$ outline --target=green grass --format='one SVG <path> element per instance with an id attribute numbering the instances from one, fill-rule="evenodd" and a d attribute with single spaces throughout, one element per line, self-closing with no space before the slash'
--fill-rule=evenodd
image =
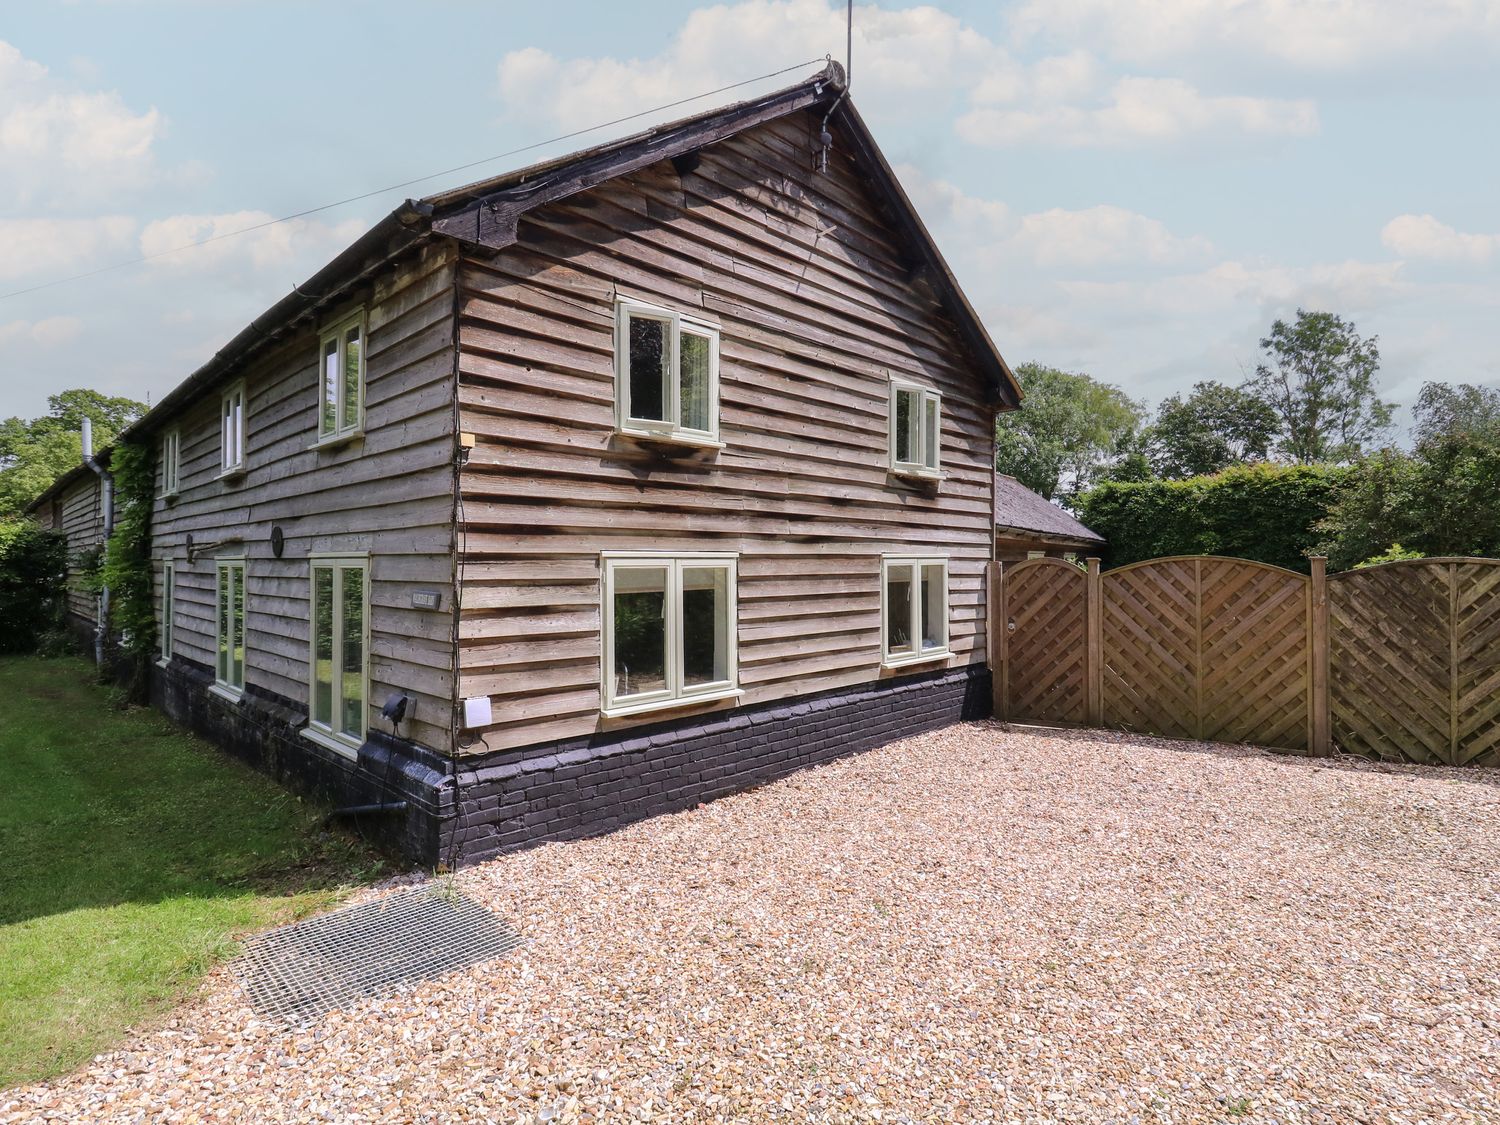
<path id="1" fill-rule="evenodd" d="M 76 660 L 0 659 L 0 1087 L 66 1072 L 119 1039 L 128 1027 L 152 1020 L 192 990 L 204 971 L 233 952 L 238 935 L 295 919 L 335 903 L 349 887 L 378 873 L 382 860 L 356 840 L 319 829 L 322 810 L 181 731 L 152 710 L 121 707 L 115 694 L 95 683 L 92 667 Z"/>

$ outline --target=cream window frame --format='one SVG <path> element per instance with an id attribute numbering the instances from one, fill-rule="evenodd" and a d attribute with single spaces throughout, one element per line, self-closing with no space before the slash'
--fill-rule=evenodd
<path id="1" fill-rule="evenodd" d="M 175 598 L 176 589 L 175 576 L 175 562 L 169 559 L 161 561 L 161 606 L 158 639 L 158 664 L 165 665 L 172 660 L 174 646 Z M 217 616 L 217 599 L 215 610 Z"/>
<path id="2" fill-rule="evenodd" d="M 645 552 L 605 552 L 601 557 L 601 713 L 610 718 L 739 697 L 743 694 L 738 683 L 738 642 L 737 553 L 682 554 Z M 614 689 L 615 597 L 616 576 L 622 569 L 665 569 L 667 573 L 665 630 L 666 688 L 656 692 L 617 696 Z M 726 573 L 726 617 L 722 624 L 726 632 L 726 678 L 706 684 L 684 686 L 682 619 L 683 570 L 692 568 L 723 569 Z"/>
<path id="3" fill-rule="evenodd" d="M 664 307 L 624 297 L 616 299 L 615 311 L 616 428 L 618 432 L 638 438 L 711 448 L 724 448 L 720 435 L 720 329 L 717 324 Z M 666 419 L 648 419 L 631 417 L 629 328 L 633 319 L 654 320 L 669 325 L 669 375 L 664 395 Z M 681 337 L 685 329 L 690 334 L 706 338 L 709 342 L 708 429 L 700 430 L 681 425 Z"/>
<path id="4" fill-rule="evenodd" d="M 318 394 L 316 420 L 316 446 L 337 445 L 362 436 L 364 432 L 369 341 L 366 310 L 362 308 L 323 328 L 320 334 L 317 359 L 318 367 Z M 357 407 L 353 419 L 348 417 L 344 380 L 347 361 L 347 332 L 352 327 L 358 327 L 360 347 L 357 380 Z M 334 342 L 339 377 L 337 386 L 333 429 L 325 432 L 323 427 L 327 388 L 325 365 L 326 348 L 330 341 Z"/>
<path id="5" fill-rule="evenodd" d="M 246 556 L 221 556 L 215 559 L 216 575 L 214 604 L 215 682 L 210 691 L 237 703 L 244 693 L 250 651 L 248 641 L 249 598 L 247 580 L 248 572 Z M 238 624 L 240 645 L 242 655 L 239 665 L 239 682 L 227 677 L 233 672 L 233 645 L 235 625 L 233 611 L 236 584 L 241 592 L 241 612 Z M 224 602 L 226 574 L 230 581 L 228 601 L 228 638 L 222 631 L 226 625 L 219 608 Z"/>
<path id="6" fill-rule="evenodd" d="M 889 466 L 892 472 L 902 475 L 932 479 L 942 477 L 942 393 L 927 386 L 894 378 L 890 383 L 888 413 Z M 903 394 L 913 395 L 917 398 L 915 442 L 915 459 L 902 460 L 898 456 L 898 399 Z M 929 416 L 933 423 L 929 427 Z"/>
<path id="7" fill-rule="evenodd" d="M 245 382 L 241 379 L 229 387 L 222 393 L 219 414 L 220 448 L 220 478 L 240 476 L 245 472 L 245 463 L 248 399 Z"/>
<path id="8" fill-rule="evenodd" d="M 309 624 L 308 647 L 308 722 L 302 731 L 303 737 L 353 759 L 368 735 L 370 704 L 370 641 L 371 607 L 370 557 L 367 553 L 314 554 L 308 558 Z M 360 573 L 363 592 L 361 695 L 363 712 L 360 735 L 356 737 L 341 730 L 337 724 L 344 705 L 342 676 L 338 674 L 343 654 L 343 599 L 341 595 L 344 572 L 357 569 Z M 317 572 L 321 569 L 333 569 L 335 577 L 333 589 L 332 624 L 330 723 L 324 723 L 314 715 L 317 684 L 317 643 L 316 626 Z"/>
<path id="9" fill-rule="evenodd" d="M 939 555 L 882 555 L 880 578 L 881 633 L 880 640 L 882 667 L 896 668 L 943 659 L 951 655 L 951 590 L 948 557 Z M 891 653 L 890 644 L 890 624 L 889 583 L 892 570 L 907 568 L 910 576 L 911 590 L 909 605 L 908 635 L 913 641 L 911 651 Z M 922 571 L 929 566 L 940 566 L 942 574 L 943 627 L 941 645 L 924 647 L 921 642 L 922 589 L 921 585 Z"/>
<path id="10" fill-rule="evenodd" d="M 161 479 L 162 487 L 159 499 L 173 499 L 179 494 L 181 469 L 181 431 L 175 427 L 165 431 L 162 435 L 160 445 Z"/>

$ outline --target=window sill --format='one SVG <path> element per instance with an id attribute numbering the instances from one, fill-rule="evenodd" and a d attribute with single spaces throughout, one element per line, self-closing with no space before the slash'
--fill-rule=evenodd
<path id="1" fill-rule="evenodd" d="M 238 482 L 244 478 L 247 470 L 244 466 L 238 466 L 221 471 L 215 479 L 216 481 L 231 482 Z"/>
<path id="2" fill-rule="evenodd" d="M 892 658 L 887 658 L 882 661 L 883 668 L 897 669 L 944 660 L 953 655 L 949 648 L 945 647 L 939 650 L 931 650 L 917 654 Z"/>
<path id="3" fill-rule="evenodd" d="M 740 698 L 745 693 L 736 687 L 723 689 L 705 693 L 659 700 L 634 705 L 626 703 L 611 707 L 601 708 L 601 715 L 609 719 L 628 717 L 672 709 L 683 709 L 706 703 Z"/>
<path id="4" fill-rule="evenodd" d="M 301 728 L 300 735 L 307 740 L 341 755 L 351 760 L 356 760 L 358 755 L 358 745 L 353 740 L 338 736 L 311 726 Z"/>
<path id="5" fill-rule="evenodd" d="M 893 466 L 890 471 L 893 475 L 923 481 L 942 481 L 947 475 L 942 470 L 907 466 Z"/>
<path id="6" fill-rule="evenodd" d="M 154 662 L 156 667 L 164 669 L 168 667 L 171 663 L 171 657 L 158 657 Z"/>
<path id="7" fill-rule="evenodd" d="M 244 693 L 242 688 L 237 689 L 225 684 L 216 683 L 208 689 L 209 694 L 234 704 L 242 702 Z"/>
<path id="8" fill-rule="evenodd" d="M 307 448 L 313 451 L 327 451 L 340 449 L 353 444 L 363 442 L 365 435 L 363 428 L 359 428 L 320 438 Z"/>
<path id="9" fill-rule="evenodd" d="M 156 497 L 157 500 L 169 505 L 175 504 L 179 498 L 180 494 L 176 489 L 171 491 L 162 493 Z"/>
<path id="10" fill-rule="evenodd" d="M 617 432 L 622 436 L 640 443 L 672 445 L 715 450 L 726 448 L 727 444 L 711 436 L 682 431 L 668 430 L 655 430 L 636 427 L 622 427 Z"/>

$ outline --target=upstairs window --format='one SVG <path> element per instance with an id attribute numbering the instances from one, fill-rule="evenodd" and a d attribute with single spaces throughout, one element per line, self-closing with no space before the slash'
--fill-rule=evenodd
<path id="1" fill-rule="evenodd" d="M 940 657 L 948 654 L 948 563 L 946 558 L 886 557 L 882 563 L 882 615 L 883 619 L 882 660 L 886 666 L 898 666 Z"/>
<path id="2" fill-rule="evenodd" d="M 892 381 L 890 396 L 890 457 L 892 470 L 900 474 L 934 477 L 940 474 L 941 396 L 938 392 L 917 385 Z"/>
<path id="3" fill-rule="evenodd" d="M 623 433 L 699 445 L 718 445 L 718 418 L 719 332 L 715 326 L 665 309 L 623 299 L 616 306 L 617 423 Z"/>
<path id="4" fill-rule="evenodd" d="M 245 559 L 224 559 L 217 562 L 216 621 L 216 687 L 220 693 L 236 699 L 245 687 Z"/>
<path id="5" fill-rule="evenodd" d="M 736 694 L 736 565 L 733 557 L 606 556 L 604 580 L 604 710 L 608 715 L 625 714 L 681 703 L 722 698 Z"/>
<path id="6" fill-rule="evenodd" d="M 365 318 L 363 311 L 340 322 L 321 336 L 319 441 L 335 440 L 358 434 L 363 426 L 365 371 Z"/>
<path id="7" fill-rule="evenodd" d="M 311 563 L 311 667 L 309 736 L 340 751 L 356 751 L 366 736 L 366 702 L 368 694 L 368 559 L 363 556 L 315 557 Z"/>
<path id="8" fill-rule="evenodd" d="M 225 392 L 221 400 L 221 475 L 232 475 L 244 472 L 245 436 L 245 408 L 246 398 L 244 382 L 239 382 Z"/>
<path id="9" fill-rule="evenodd" d="M 161 465 L 162 497 L 172 497 L 178 494 L 180 471 L 180 432 L 174 429 L 166 432 L 162 437 L 160 455 Z"/>

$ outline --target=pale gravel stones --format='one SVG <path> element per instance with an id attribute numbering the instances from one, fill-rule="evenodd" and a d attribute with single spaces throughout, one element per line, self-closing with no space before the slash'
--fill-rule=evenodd
<path id="1" fill-rule="evenodd" d="M 173 1020 L 62 1080 L 0 1094 L 0 1121 L 279 1122 L 641 1121 L 1406 1122 L 1500 1120 L 1500 781 L 1494 772 L 1309 762 L 1244 750 L 1088 732 L 1043 732 L 974 723 L 906 741 L 682 814 L 645 822 L 596 840 L 547 846 L 461 873 L 459 885 L 520 929 L 526 942 L 506 959 L 322 1018 L 293 1032 L 257 1021 L 225 971 Z"/>

